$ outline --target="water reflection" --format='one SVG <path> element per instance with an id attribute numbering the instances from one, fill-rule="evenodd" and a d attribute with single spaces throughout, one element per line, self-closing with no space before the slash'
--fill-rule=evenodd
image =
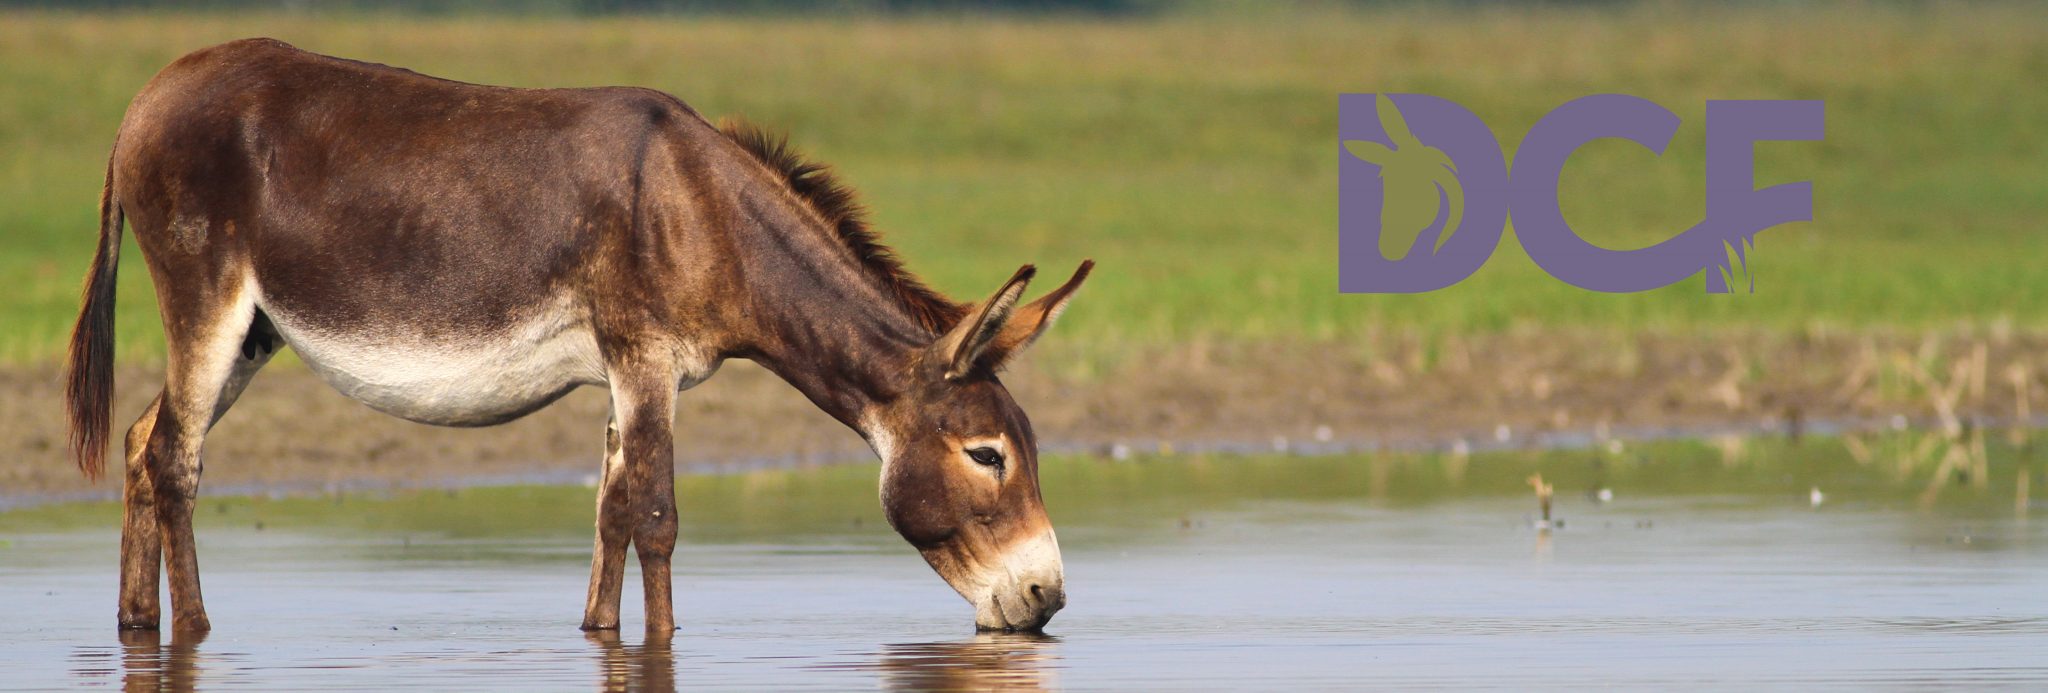
<path id="1" fill-rule="evenodd" d="M 643 642 L 637 646 L 624 644 L 617 630 L 586 632 L 585 638 L 600 649 L 600 691 L 662 691 L 675 689 L 675 659 L 671 647 L 673 632 L 649 632 Z"/>
<path id="2" fill-rule="evenodd" d="M 965 641 L 885 645 L 876 666 L 887 689 L 899 691 L 954 690 L 990 690 L 1033 691 L 1057 688 L 1054 671 L 1057 667 L 1056 638 L 1042 635 L 1010 634 L 984 634 Z"/>
<path id="3" fill-rule="evenodd" d="M 122 630 L 119 635 L 122 645 L 122 657 L 123 689 L 129 691 L 193 691 L 198 670 L 198 647 L 206 637 L 205 633 L 182 633 L 173 636 L 168 646 L 162 645 L 158 631 Z"/>

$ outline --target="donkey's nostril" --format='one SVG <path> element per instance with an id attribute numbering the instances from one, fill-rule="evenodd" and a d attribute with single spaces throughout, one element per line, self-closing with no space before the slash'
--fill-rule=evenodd
<path id="1" fill-rule="evenodd" d="M 1026 588 L 1030 602 L 1040 613 L 1041 619 L 1049 619 L 1052 614 L 1062 609 L 1065 605 L 1065 597 L 1062 585 L 1057 581 L 1049 582 L 1036 582 L 1028 584 Z"/>

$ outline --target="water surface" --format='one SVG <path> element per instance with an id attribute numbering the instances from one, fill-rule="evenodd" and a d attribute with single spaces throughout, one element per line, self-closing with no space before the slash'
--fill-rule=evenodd
<path id="1" fill-rule="evenodd" d="M 625 635 L 587 636 L 577 630 L 587 573 L 592 491 L 578 487 L 520 487 L 281 499 L 205 499 L 199 527 L 206 594 L 216 632 L 202 640 L 118 634 L 114 628 L 118 510 L 107 503 L 46 506 L 0 514 L 0 687 L 130 686 L 227 688 L 664 688 L 1168 688 L 1682 685 L 2043 687 L 2048 671 L 2048 521 L 2029 523 L 2020 477 L 2040 477 L 2033 453 L 1993 446 L 1988 464 L 1944 474 L 1906 459 L 1913 440 L 1870 440 L 1862 462 L 1831 441 L 1672 444 L 1622 452 L 1342 458 L 1234 457 L 1048 460 L 1045 491 L 1065 549 L 1070 603 L 1042 637 L 974 635 L 970 610 L 879 520 L 871 466 L 682 479 L 684 544 L 675 557 L 680 631 L 665 643 L 640 634 L 637 595 L 628 594 Z M 1525 478 L 1538 471 L 1558 487 L 1559 530 L 1538 531 Z"/>

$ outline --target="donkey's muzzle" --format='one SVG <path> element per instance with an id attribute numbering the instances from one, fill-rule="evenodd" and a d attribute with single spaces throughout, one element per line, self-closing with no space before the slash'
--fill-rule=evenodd
<path id="1" fill-rule="evenodd" d="M 975 601 L 977 628 L 984 631 L 1037 631 L 1043 628 L 1066 603 L 1063 568 L 1056 539 L 1052 531 L 1048 530 L 1043 534 L 1013 547 L 1004 558 L 1001 566 L 987 582 L 988 590 Z"/>

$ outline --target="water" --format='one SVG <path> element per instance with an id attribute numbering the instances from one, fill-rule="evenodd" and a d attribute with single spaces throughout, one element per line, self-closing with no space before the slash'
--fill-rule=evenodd
<path id="1" fill-rule="evenodd" d="M 1037 689 L 1135 687 L 1156 689 L 1668 686 L 2043 687 L 2048 673 L 2048 520 L 2028 524 L 2018 476 L 2043 466 L 2026 453 L 1993 447 L 1987 478 L 1929 482 L 1931 470 L 1891 459 L 1911 441 L 1875 441 L 1876 459 L 1858 462 L 1833 443 L 1674 444 L 1625 453 L 1508 453 L 1464 460 L 1446 457 L 1145 459 L 1120 464 L 1072 458 L 1047 463 L 1047 495 L 1065 549 L 1070 603 L 1042 637 L 973 635 L 970 611 L 878 519 L 871 466 L 683 479 L 685 543 L 675 559 L 681 630 L 665 643 L 640 634 L 635 590 L 629 589 L 624 636 L 587 636 L 577 630 L 587 573 L 590 490 L 540 487 L 317 498 L 208 500 L 199 525 L 205 588 L 216 632 L 202 640 L 119 635 L 113 627 L 117 512 L 110 504 L 48 506 L 0 514 L 0 687 L 555 688 Z M 1538 532 L 1524 477 L 1538 470 L 1557 485 L 1562 530 Z M 1605 487 L 1615 499 L 1603 505 L 1584 492 Z"/>

